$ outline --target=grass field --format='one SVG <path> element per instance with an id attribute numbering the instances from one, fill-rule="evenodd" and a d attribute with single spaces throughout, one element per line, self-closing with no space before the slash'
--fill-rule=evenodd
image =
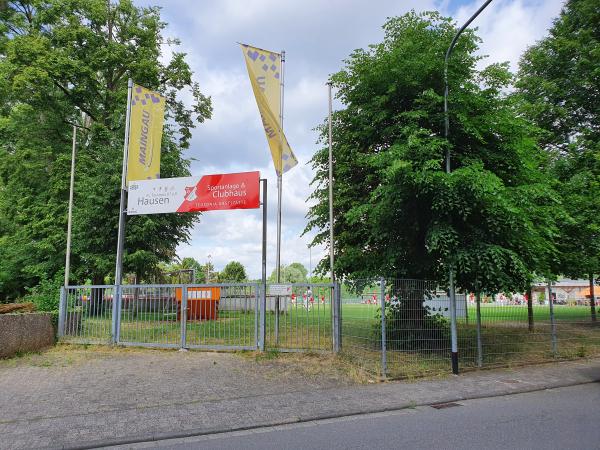
<path id="1" fill-rule="evenodd" d="M 503 366 L 546 361 L 555 358 L 573 358 L 600 354 L 600 327 L 591 323 L 589 306 L 555 305 L 555 312 L 558 352 L 555 356 L 552 352 L 549 306 L 534 305 L 534 331 L 528 329 L 526 306 L 506 306 L 481 304 L 483 367 Z M 297 303 L 286 314 L 280 314 L 278 340 L 275 340 L 275 314 L 266 313 L 266 347 L 314 351 L 329 351 L 332 347 L 331 309 L 328 305 L 316 304 L 309 310 Z M 447 327 L 433 332 L 415 345 L 414 340 L 408 347 L 405 341 L 388 340 L 388 376 L 399 378 L 450 372 L 450 337 Z M 377 305 L 359 304 L 342 304 L 342 353 L 346 359 L 372 373 L 380 373 L 381 347 Z M 188 346 L 254 347 L 256 341 L 255 311 L 221 311 L 218 320 L 202 321 L 187 321 L 186 342 Z M 181 346 L 181 325 L 175 311 L 134 313 L 124 310 L 121 320 L 120 342 Z M 477 367 L 477 347 L 475 317 L 476 311 L 474 305 L 468 305 L 467 316 L 458 319 L 460 365 L 464 369 Z M 68 342 L 110 342 L 111 313 L 104 311 L 105 316 L 84 318 L 76 336 L 67 335 L 64 340 Z"/>
<path id="2" fill-rule="evenodd" d="M 273 313 L 266 313 L 266 348 L 297 349 L 318 351 L 323 350 L 331 350 L 331 309 L 328 305 L 316 304 L 309 309 L 297 304 L 280 316 L 278 339 L 275 341 L 275 317 Z M 223 346 L 254 347 L 257 334 L 255 312 L 251 310 L 246 312 L 242 311 L 220 311 L 217 320 L 188 320 L 186 324 L 186 345 L 191 346 Z M 181 322 L 177 320 L 177 311 L 157 312 L 135 312 L 124 310 L 121 318 L 120 341 L 126 343 L 154 344 L 176 346 L 181 345 Z M 111 317 L 105 312 L 103 316 L 83 318 L 79 329 L 74 328 L 74 332 L 63 339 L 68 342 L 95 342 L 108 343 L 111 338 Z"/>

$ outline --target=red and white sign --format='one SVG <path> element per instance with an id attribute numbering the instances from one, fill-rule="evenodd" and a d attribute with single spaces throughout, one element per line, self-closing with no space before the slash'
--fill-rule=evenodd
<path id="1" fill-rule="evenodd" d="M 239 173 L 207 175 L 200 177 L 188 177 L 130 181 L 129 188 L 127 214 L 132 215 L 184 212 L 194 212 L 214 210 L 251 209 L 260 207 L 260 188 L 259 183 L 260 173 L 256 171 Z"/>

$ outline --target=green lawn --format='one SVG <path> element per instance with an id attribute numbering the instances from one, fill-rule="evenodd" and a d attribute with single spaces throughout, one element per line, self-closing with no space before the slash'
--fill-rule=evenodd
<path id="1" fill-rule="evenodd" d="M 481 308 L 482 322 L 483 360 L 484 366 L 504 366 L 552 359 L 549 314 L 548 306 L 534 306 L 534 330 L 529 332 L 526 306 L 503 306 L 483 304 Z M 293 306 L 286 314 L 280 314 L 278 340 L 275 339 L 275 314 L 267 312 L 266 317 L 266 348 L 299 349 L 314 351 L 331 350 L 331 308 L 327 305 L 315 304 L 309 311 L 299 304 Z M 375 373 L 380 371 L 380 338 L 377 305 L 359 304 L 342 304 L 342 354 L 355 364 Z M 416 347 L 413 341 L 395 341 L 388 338 L 388 377 L 408 377 L 434 373 L 445 373 L 449 370 L 450 342 L 448 328 L 430 335 Z M 253 347 L 255 342 L 255 311 L 220 311 L 218 320 L 204 321 L 187 321 L 187 346 L 234 346 Z M 589 307 L 556 305 L 555 314 L 558 339 L 558 357 L 572 358 L 600 353 L 600 327 L 591 325 Z M 135 315 L 129 311 L 123 311 L 120 336 L 122 342 L 181 345 L 181 325 L 174 312 L 145 312 Z M 459 355 L 461 368 L 477 367 L 477 348 L 474 306 L 469 305 L 467 318 L 459 318 Z M 66 336 L 64 341 L 79 342 L 110 342 L 111 318 L 106 316 L 84 319 L 79 336 Z"/>
<path id="2" fill-rule="evenodd" d="M 328 350 L 332 349 L 331 338 L 331 309 L 328 305 L 315 304 L 309 311 L 300 305 L 293 306 L 279 318 L 279 332 L 276 341 L 275 324 L 275 314 L 266 312 L 266 343 L 268 348 L 319 350 Z M 251 347 L 255 345 L 255 311 L 220 311 L 217 320 L 188 320 L 186 324 L 186 343 L 190 346 L 236 346 Z M 181 342 L 181 324 L 177 319 L 176 312 L 140 312 L 135 314 L 131 311 L 124 310 L 121 318 L 120 341 L 132 343 L 171 345 L 178 346 Z M 76 336 L 68 335 L 63 340 L 73 342 L 110 342 L 111 317 L 103 317 L 89 317 L 84 319 L 81 328 Z"/>

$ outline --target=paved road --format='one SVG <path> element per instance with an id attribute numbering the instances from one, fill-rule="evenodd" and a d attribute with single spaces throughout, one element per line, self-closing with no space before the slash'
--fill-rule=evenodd
<path id="1" fill-rule="evenodd" d="M 424 407 L 384 413 L 371 414 L 297 424 L 265 428 L 248 431 L 123 446 L 114 448 L 123 449 L 155 448 L 176 450 L 191 449 L 324 449 L 332 450 L 343 449 L 532 449 L 600 449 L 600 383 L 582 385 L 500 397 L 461 401 L 458 406 L 438 410 L 431 407 Z"/>

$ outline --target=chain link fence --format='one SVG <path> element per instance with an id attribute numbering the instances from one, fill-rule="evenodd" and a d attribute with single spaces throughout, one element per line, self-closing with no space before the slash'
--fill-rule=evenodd
<path id="1" fill-rule="evenodd" d="M 341 313 L 342 354 L 353 363 L 376 375 L 394 378 L 403 378 L 451 372 L 450 302 L 447 293 L 434 282 L 419 280 L 397 280 L 358 280 L 342 285 Z M 478 300 L 476 295 L 456 293 L 456 302 L 459 360 L 461 370 L 485 367 L 499 367 L 549 361 L 559 358 L 574 358 L 600 354 L 600 325 L 593 320 L 589 303 L 582 299 L 556 304 L 548 302 L 528 302 L 521 296 L 510 297 L 482 295 Z"/>

